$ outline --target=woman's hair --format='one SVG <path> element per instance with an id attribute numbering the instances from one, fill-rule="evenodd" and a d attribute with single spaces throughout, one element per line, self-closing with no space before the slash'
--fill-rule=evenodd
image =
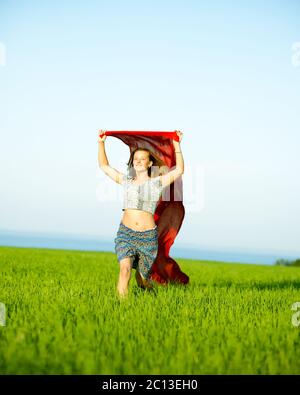
<path id="1" fill-rule="evenodd" d="M 155 177 L 163 173 L 165 165 L 163 161 L 161 160 L 147 148 L 141 147 L 137 147 L 131 152 L 130 157 L 127 163 L 128 168 L 127 169 L 128 173 L 133 177 L 136 177 L 136 172 L 133 165 L 134 154 L 138 151 L 144 151 L 148 152 L 149 156 L 149 161 L 153 162 L 151 166 L 148 169 L 148 176 L 151 177 L 151 175 Z"/>

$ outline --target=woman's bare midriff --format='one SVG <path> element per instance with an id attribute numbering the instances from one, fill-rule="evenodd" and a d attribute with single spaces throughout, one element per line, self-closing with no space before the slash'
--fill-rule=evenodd
<path id="1" fill-rule="evenodd" d="M 154 219 L 154 217 L 152 213 L 141 210 L 135 209 L 125 209 L 124 212 L 121 222 L 126 226 L 134 230 L 141 231 L 152 229 L 156 226 Z"/>

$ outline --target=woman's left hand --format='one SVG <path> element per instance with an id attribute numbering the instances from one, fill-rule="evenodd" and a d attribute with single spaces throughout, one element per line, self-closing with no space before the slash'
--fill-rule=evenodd
<path id="1" fill-rule="evenodd" d="M 181 131 L 177 130 L 175 130 L 176 133 L 179 138 L 179 144 L 181 142 L 183 135 L 183 133 Z"/>

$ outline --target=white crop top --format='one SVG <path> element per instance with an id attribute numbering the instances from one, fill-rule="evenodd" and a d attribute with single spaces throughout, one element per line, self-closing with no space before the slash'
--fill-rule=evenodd
<path id="1" fill-rule="evenodd" d="M 122 178 L 122 184 L 124 188 L 124 192 L 123 211 L 128 208 L 141 210 L 149 212 L 154 215 L 157 203 L 160 198 L 163 188 L 161 182 L 160 177 L 156 177 L 150 178 L 146 181 L 139 185 L 132 182 L 134 179 L 126 174 Z"/>

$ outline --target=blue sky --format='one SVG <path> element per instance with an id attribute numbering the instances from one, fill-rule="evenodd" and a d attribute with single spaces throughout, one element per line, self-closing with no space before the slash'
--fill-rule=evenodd
<path id="1" fill-rule="evenodd" d="M 180 130 L 184 133 L 181 145 L 185 161 L 184 188 L 185 219 L 175 242 L 200 247 L 232 248 L 300 253 L 300 170 L 299 147 L 300 67 L 292 58 L 300 59 L 292 46 L 300 41 L 300 3 L 296 1 L 251 1 L 109 1 L 0 1 L 0 40 L 2 51 L 0 66 L 0 169 L 1 183 L 0 206 L 0 229 L 90 235 L 112 240 L 122 217 L 122 189 L 97 168 L 97 129 L 118 130 Z M 129 149 L 118 140 L 109 136 L 106 141 L 106 150 L 110 165 L 125 173 Z"/>

